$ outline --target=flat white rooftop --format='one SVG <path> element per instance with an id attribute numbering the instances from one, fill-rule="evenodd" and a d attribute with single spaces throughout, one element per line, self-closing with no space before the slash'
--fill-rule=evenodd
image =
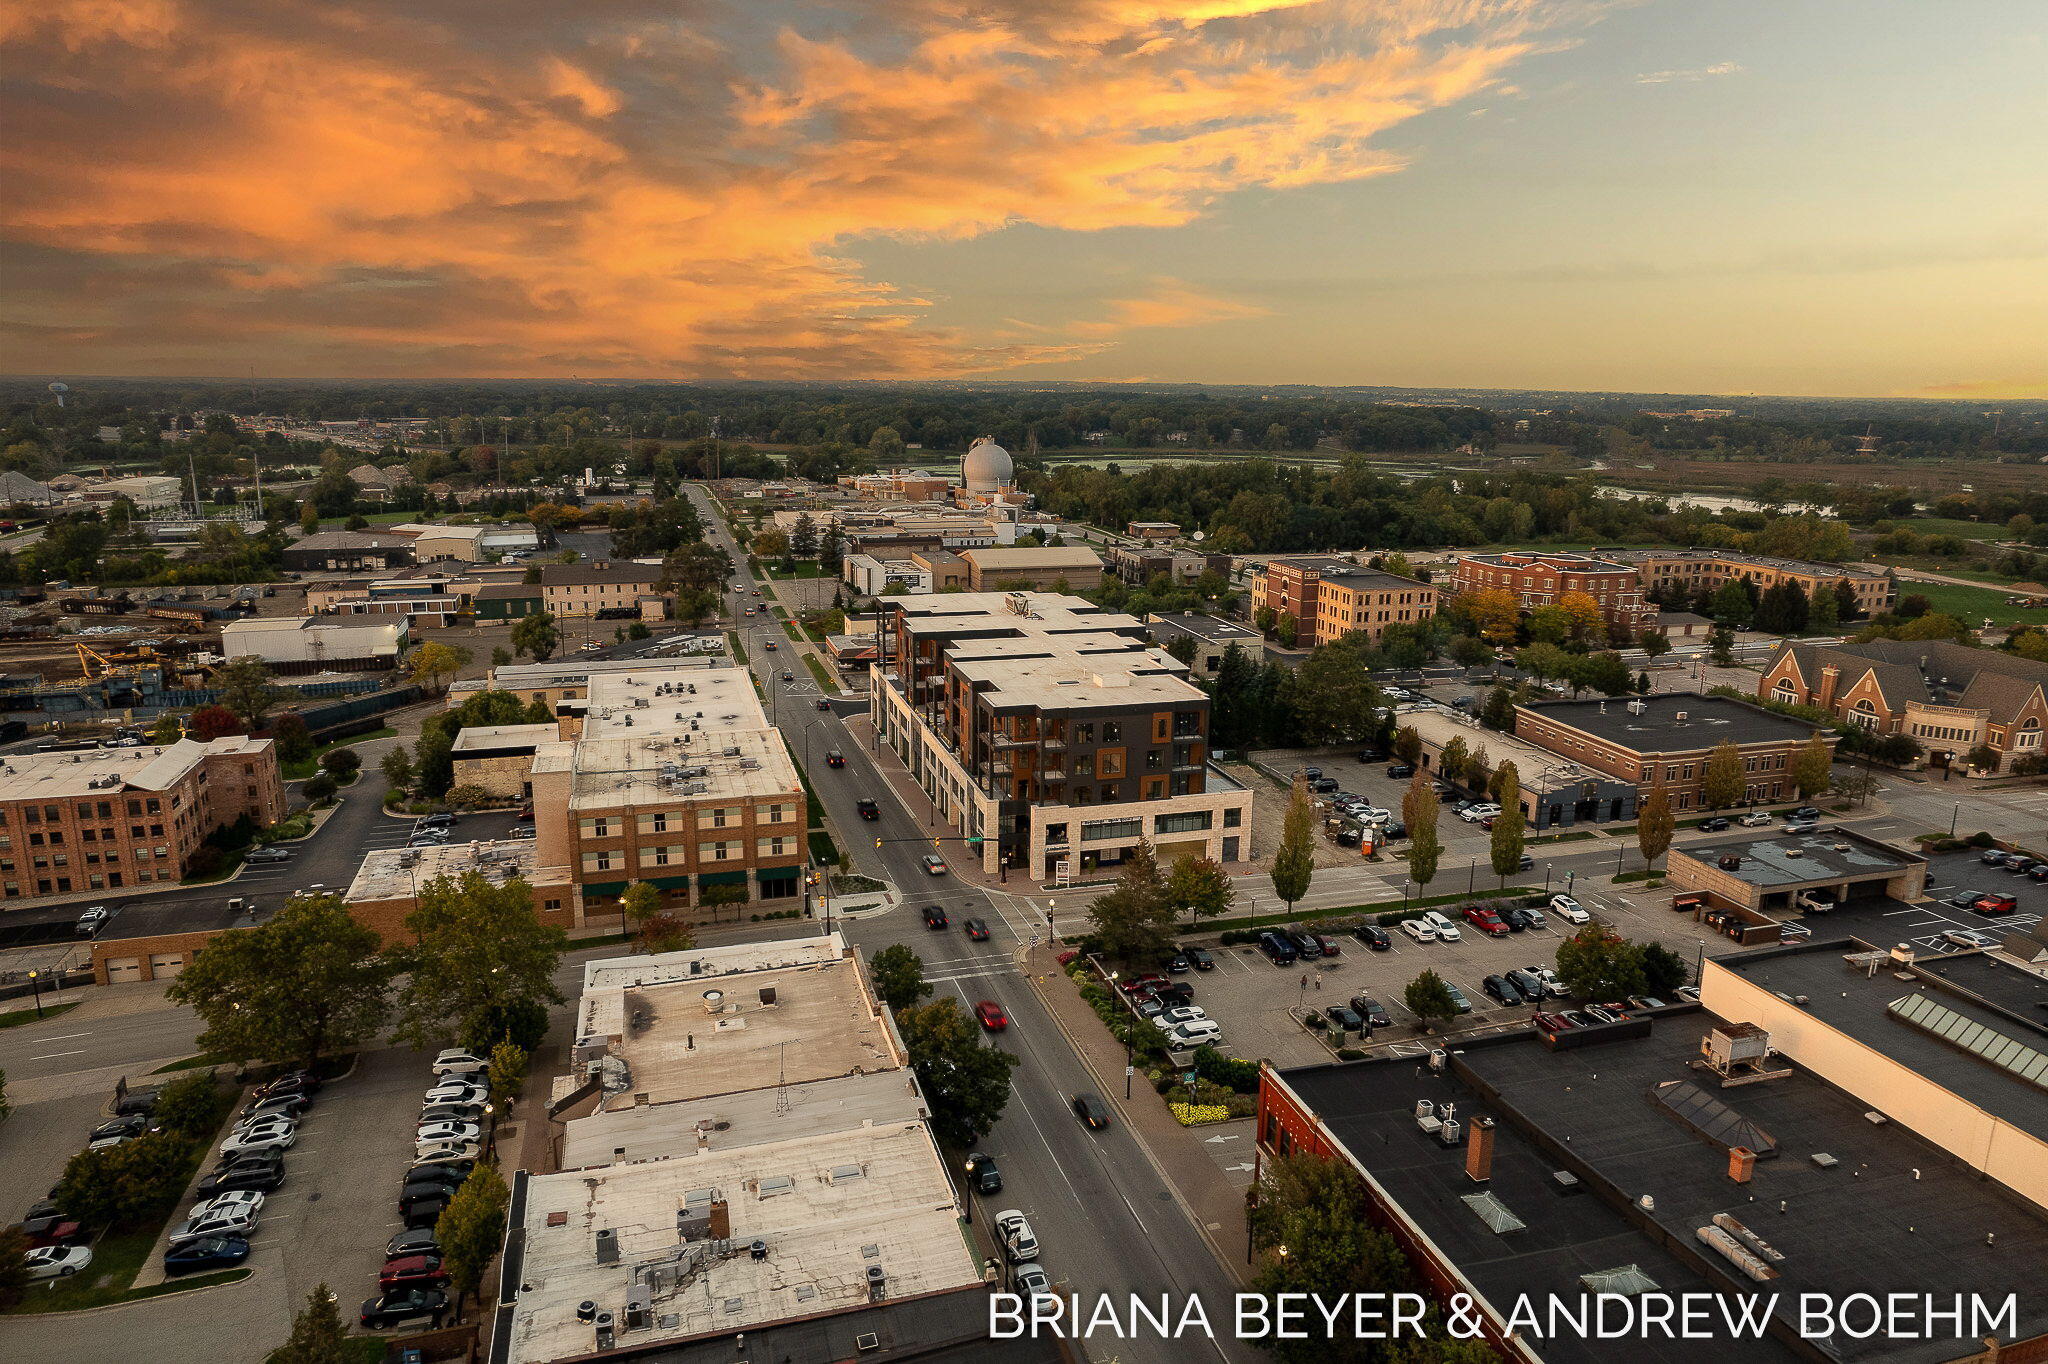
<path id="1" fill-rule="evenodd" d="M 72 752 L 12 754 L 0 756 L 0 800 L 53 800 L 80 797 L 111 798 L 128 789 L 157 793 L 176 784 L 207 756 L 260 755 L 269 751 L 271 740 L 229 736 L 209 741 L 181 740 L 173 745 L 81 750 Z"/>
<path id="2" fill-rule="evenodd" d="M 504 840 L 412 848 L 377 849 L 367 852 L 347 890 L 346 901 L 380 901 L 415 898 L 419 888 L 440 877 L 455 878 L 467 872 L 477 872 L 496 885 L 517 877 L 533 884 L 549 879 L 566 879 L 566 869 L 556 878 L 541 877 L 533 840 Z"/>

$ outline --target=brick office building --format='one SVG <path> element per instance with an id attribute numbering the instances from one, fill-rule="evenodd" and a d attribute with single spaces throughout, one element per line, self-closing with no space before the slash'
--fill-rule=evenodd
<path id="1" fill-rule="evenodd" d="M 1784 582 L 1794 583 L 1810 598 L 1823 591 L 1834 592 L 1839 584 L 1848 584 L 1862 616 L 1878 615 L 1893 608 L 1898 588 L 1891 575 L 1837 565 L 1714 549 L 1646 549 L 1605 552 L 1604 558 L 1635 568 L 1641 585 L 1649 591 L 1679 589 L 1690 595 L 1713 591 L 1730 581 L 1750 580 L 1761 593 Z"/>
<path id="2" fill-rule="evenodd" d="M 284 789 L 271 740 L 232 736 L 204 742 L 185 740 L 166 746 L 10 755 L 0 759 L 0 898 L 13 899 L 180 881 L 209 834 L 246 816 L 260 827 L 277 823 L 287 813 Z"/>
<path id="3" fill-rule="evenodd" d="M 1515 736 L 1592 770 L 1649 787 L 1661 771 L 1674 811 L 1705 809 L 1701 790 L 1710 753 L 1723 742 L 1733 742 L 1741 756 L 1745 778 L 1744 802 L 1754 804 L 1795 799 L 1792 773 L 1798 757 L 1817 727 L 1740 701 L 1695 693 L 1673 693 L 1621 701 L 1558 701 L 1516 706 Z"/>
<path id="4" fill-rule="evenodd" d="M 1389 624 L 1421 622 L 1435 615 L 1440 594 L 1437 586 L 1362 566 L 1345 557 L 1316 555 L 1270 559 L 1252 568 L 1250 602 L 1255 615 L 1260 608 L 1270 609 L 1277 619 L 1294 622 L 1296 643 L 1303 648 L 1331 642 L 1357 632 L 1377 642 Z"/>
<path id="5" fill-rule="evenodd" d="M 1567 593 L 1581 593 L 1594 599 L 1611 631 L 1633 635 L 1656 621 L 1657 607 L 1647 600 L 1636 568 L 1626 564 L 1579 554 L 1507 551 L 1502 553 L 1460 555 L 1453 571 L 1451 589 L 1458 593 L 1495 590 L 1508 592 L 1524 612 L 1559 603 Z"/>

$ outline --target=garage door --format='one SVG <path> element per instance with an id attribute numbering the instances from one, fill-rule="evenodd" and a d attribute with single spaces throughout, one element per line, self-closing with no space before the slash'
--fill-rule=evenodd
<path id="1" fill-rule="evenodd" d="M 158 980 L 173 977 L 181 972 L 186 963 L 184 953 L 166 953 L 164 954 L 152 954 L 150 960 L 152 975 Z"/>
<path id="2" fill-rule="evenodd" d="M 141 976 L 141 959 L 137 957 L 123 957 L 121 958 L 109 958 L 106 963 L 107 977 L 110 983 L 139 980 Z"/>

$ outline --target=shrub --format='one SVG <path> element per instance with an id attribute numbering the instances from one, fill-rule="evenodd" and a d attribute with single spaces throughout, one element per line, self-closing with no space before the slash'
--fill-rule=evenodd
<path id="1" fill-rule="evenodd" d="M 306 780 L 302 786 L 302 793 L 309 802 L 318 803 L 332 798 L 339 788 L 333 777 L 325 774 L 320 774 Z"/>
<path id="2" fill-rule="evenodd" d="M 1168 1103 L 1168 1108 L 1177 1121 L 1185 1127 L 1224 1121 L 1232 1117 L 1229 1108 L 1221 1105 L 1191 1105 L 1184 1103 Z"/>
<path id="3" fill-rule="evenodd" d="M 1969 837 L 1967 841 L 1970 845 L 1980 849 L 1989 848 L 1997 842 L 1994 836 L 1984 831 L 1979 831 Z"/>
<path id="4" fill-rule="evenodd" d="M 1349 1047 L 1339 1047 L 1337 1052 L 1338 1059 L 1345 1061 L 1354 1061 L 1364 1059 L 1365 1053 L 1355 1048 Z"/>
<path id="5" fill-rule="evenodd" d="M 1195 1052 L 1195 1068 L 1199 1078 L 1239 1093 L 1255 1093 L 1259 1083 L 1259 1066 L 1255 1062 L 1224 1056 L 1212 1047 L 1204 1046 Z"/>
<path id="6" fill-rule="evenodd" d="M 1308 1030 L 1321 1032 L 1326 1029 L 1328 1025 L 1327 1020 L 1319 1013 L 1310 1013 L 1303 1021 L 1304 1025 Z"/>

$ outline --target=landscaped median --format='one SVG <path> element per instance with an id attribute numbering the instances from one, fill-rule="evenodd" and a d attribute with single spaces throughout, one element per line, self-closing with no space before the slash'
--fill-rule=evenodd
<path id="1" fill-rule="evenodd" d="M 1258 1064 L 1229 1058 L 1207 1045 L 1196 1050 L 1192 1059 L 1196 1079 L 1191 1087 L 1167 1051 L 1164 1034 L 1155 1025 L 1137 1015 L 1105 975 L 1098 959 L 1078 952 L 1062 954 L 1064 971 L 1076 984 L 1082 998 L 1099 1017 L 1117 1042 L 1129 1044 L 1132 1060 L 1153 1090 L 1166 1101 L 1170 1113 L 1185 1127 L 1252 1115 L 1257 1110 Z"/>

